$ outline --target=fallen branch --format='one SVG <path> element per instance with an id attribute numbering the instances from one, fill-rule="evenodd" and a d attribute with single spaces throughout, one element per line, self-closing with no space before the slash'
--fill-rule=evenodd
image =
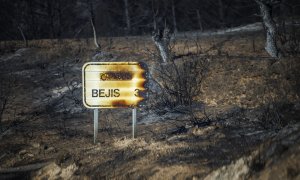
<path id="1" fill-rule="evenodd" d="M 45 162 L 43 163 L 39 163 L 27 165 L 23 166 L 15 167 L 4 169 L 1 168 L 0 170 L 0 174 L 16 173 L 26 172 L 30 171 L 37 170 L 51 163 L 49 162 Z"/>

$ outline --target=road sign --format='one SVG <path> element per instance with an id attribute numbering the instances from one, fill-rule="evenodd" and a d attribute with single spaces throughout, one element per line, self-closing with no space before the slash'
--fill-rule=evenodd
<path id="1" fill-rule="evenodd" d="M 89 62 L 84 65 L 82 70 L 83 76 L 83 101 L 84 105 L 88 108 L 110 108 L 131 107 L 133 108 L 139 106 L 145 100 L 146 96 L 146 67 L 144 63 L 138 62 Z"/>
<path id="2" fill-rule="evenodd" d="M 144 63 L 136 62 L 89 62 L 84 65 L 82 69 L 83 85 L 83 104 L 88 108 L 94 108 L 94 143 L 96 143 L 98 131 L 98 108 L 111 108 L 128 107 L 132 108 L 132 135 L 135 139 L 136 129 L 136 121 L 137 107 L 143 103 L 146 97 L 146 66 Z"/>

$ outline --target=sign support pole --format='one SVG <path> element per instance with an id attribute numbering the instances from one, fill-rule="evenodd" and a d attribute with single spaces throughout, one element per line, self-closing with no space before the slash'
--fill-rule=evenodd
<path id="1" fill-rule="evenodd" d="M 136 135 L 136 116 L 137 110 L 138 109 L 134 108 L 132 110 L 132 138 L 134 139 Z"/>
<path id="2" fill-rule="evenodd" d="M 98 108 L 94 109 L 94 144 L 96 144 L 97 135 L 98 133 L 98 109 L 96 109 Z"/>

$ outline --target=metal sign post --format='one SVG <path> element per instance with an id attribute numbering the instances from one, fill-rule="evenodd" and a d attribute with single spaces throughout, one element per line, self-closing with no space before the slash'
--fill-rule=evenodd
<path id="1" fill-rule="evenodd" d="M 136 116 L 137 110 L 138 109 L 134 108 L 132 110 L 132 138 L 135 138 L 136 134 Z"/>
<path id="2" fill-rule="evenodd" d="M 98 108 L 97 108 L 95 109 L 94 110 L 94 144 L 96 144 L 96 142 L 98 131 Z"/>

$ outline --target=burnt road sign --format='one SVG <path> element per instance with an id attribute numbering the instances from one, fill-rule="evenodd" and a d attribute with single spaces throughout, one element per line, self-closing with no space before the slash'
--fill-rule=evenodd
<path id="1" fill-rule="evenodd" d="M 88 108 L 112 108 L 129 107 L 133 108 L 137 107 L 142 104 L 145 100 L 146 96 L 146 88 L 145 86 L 147 78 L 146 77 L 146 64 L 139 62 L 89 62 L 83 65 L 82 73 L 83 81 L 82 80 L 83 88 L 83 104 Z"/>

